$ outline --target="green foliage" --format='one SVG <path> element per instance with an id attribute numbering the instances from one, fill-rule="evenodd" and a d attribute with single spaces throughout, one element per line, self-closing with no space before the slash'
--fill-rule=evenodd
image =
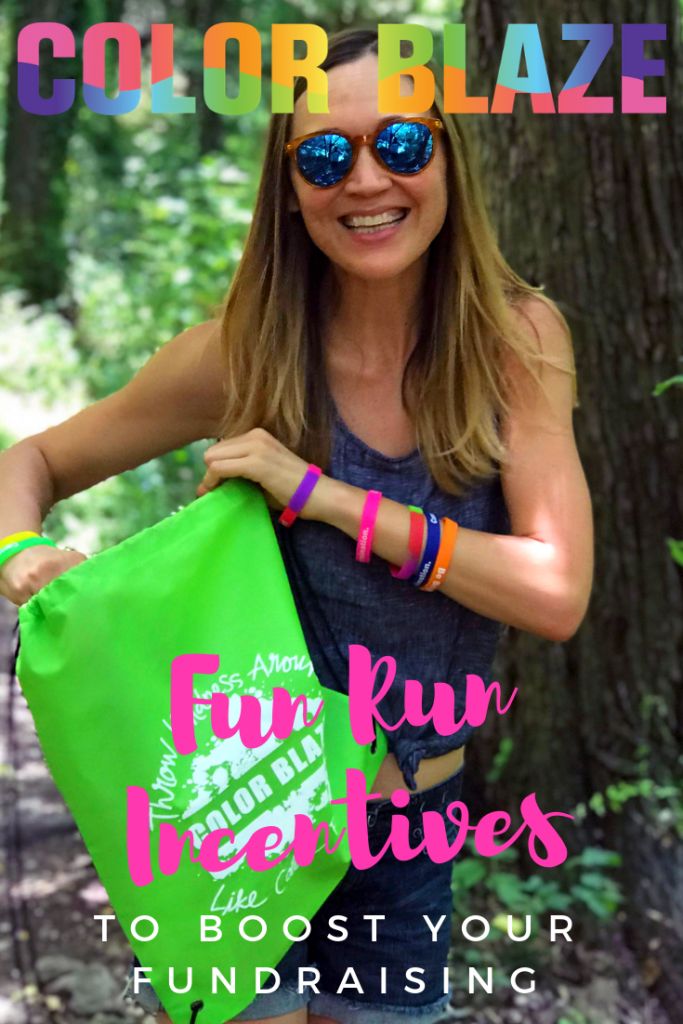
<path id="1" fill-rule="evenodd" d="M 658 383 L 652 391 L 652 395 L 657 397 L 672 387 L 683 388 L 683 374 L 679 374 Z M 683 540 L 678 540 L 671 538 L 666 538 L 666 543 L 670 554 L 673 560 L 679 565 L 683 565 Z"/>
<path id="2" fill-rule="evenodd" d="M 2 388 L 16 395 L 40 395 L 45 406 L 68 402 L 71 392 L 78 391 L 80 397 L 86 395 L 80 386 L 74 387 L 74 378 L 81 370 L 79 356 L 74 344 L 74 328 L 51 306 L 25 305 L 22 293 L 14 289 L 0 293 L 0 321 L 4 328 L 0 334 L 0 376 Z"/>
<path id="3" fill-rule="evenodd" d="M 25 305 L 25 296 L 15 290 L 0 293 L 0 376 L 0 395 L 25 396 L 25 408 L 17 414 L 15 401 L 0 423 L 9 435 L 26 436 L 121 388 L 158 347 L 185 328 L 211 317 L 226 291 L 240 255 L 258 181 L 263 130 L 269 118 L 265 109 L 227 122 L 222 151 L 199 157 L 193 119 L 152 116 L 147 105 L 129 117 L 111 119 L 92 114 L 82 104 L 66 167 L 70 199 L 64 230 L 69 256 L 67 296 L 41 307 Z M 46 523 L 55 538 L 90 551 L 122 539 L 193 499 L 203 468 L 200 445 L 171 454 L 59 504 Z"/>
<path id="4" fill-rule="evenodd" d="M 658 383 L 652 391 L 653 396 L 657 397 L 673 386 L 683 387 L 683 375 L 680 374 Z"/>
<path id="5" fill-rule="evenodd" d="M 608 925 L 623 902 L 620 886 L 613 876 L 622 863 L 618 852 L 590 845 L 551 871 L 541 869 L 529 874 L 523 869 L 519 850 L 512 846 L 494 857 L 484 857 L 478 854 L 473 839 L 468 839 L 460 856 L 454 863 L 452 875 L 452 891 L 457 921 L 477 913 L 491 922 L 491 931 L 485 943 L 464 944 L 458 932 L 454 938 L 452 957 L 454 962 L 483 969 L 491 965 L 495 981 L 498 972 L 503 983 L 516 966 L 525 965 L 539 969 L 548 965 L 554 949 L 541 929 L 546 927 L 548 914 L 566 914 L 576 923 Z M 486 778 L 489 783 L 499 780 L 513 752 L 515 742 L 508 736 L 502 740 Z M 575 819 L 582 820 L 588 812 L 584 804 L 572 811 Z M 525 939 L 521 939 L 525 932 L 527 914 L 530 920 L 530 935 Z M 521 941 L 512 941 L 507 930 L 520 937 Z"/>
<path id="6" fill-rule="evenodd" d="M 671 556 L 679 565 L 683 566 L 683 540 L 675 540 L 671 538 L 667 538 L 667 545 Z"/>
<path id="7" fill-rule="evenodd" d="M 482 969 L 489 965 L 502 976 L 522 964 L 539 968 L 547 963 L 553 950 L 542 930 L 547 924 L 547 916 L 552 913 L 565 914 L 575 920 L 596 920 L 603 923 L 611 921 L 623 901 L 619 886 L 610 873 L 622 863 L 617 853 L 598 847 L 587 847 L 577 856 L 569 858 L 551 873 L 539 872 L 523 877 L 519 864 L 519 852 L 512 847 L 492 859 L 477 855 L 473 840 L 468 840 L 460 859 L 454 863 L 452 878 L 452 888 L 457 920 L 478 913 L 491 923 L 491 931 L 486 942 L 465 945 L 458 933 L 453 945 L 452 959 Z M 522 940 L 529 915 L 529 936 Z M 520 941 L 513 941 L 508 934 L 509 929 Z"/>
<path id="8" fill-rule="evenodd" d="M 683 783 L 680 778 L 658 783 L 647 775 L 636 779 L 620 779 L 609 784 L 603 792 L 597 792 L 592 795 L 586 804 L 580 803 L 575 810 L 575 817 L 579 820 L 585 819 L 589 810 L 598 817 L 604 817 L 608 814 L 620 814 L 627 803 L 633 799 L 640 798 L 648 801 L 649 820 L 657 826 L 662 834 L 672 831 L 679 839 L 683 839 Z"/>
<path id="9" fill-rule="evenodd" d="M 84 357 L 83 371 L 96 398 L 119 387 L 157 347 L 186 327 L 210 317 L 225 293 L 238 260 L 249 221 L 258 177 L 262 131 L 266 118 L 262 110 L 251 116 L 227 121 L 223 151 L 198 157 L 194 134 L 186 120 L 139 114 L 139 123 L 126 121 L 121 137 L 125 148 L 121 181 L 102 181 L 97 172 L 98 159 L 84 135 L 75 138 L 67 170 L 73 195 L 81 199 L 71 207 L 67 229 L 73 241 L 71 275 L 74 296 L 79 308 L 79 341 Z"/>
<path id="10" fill-rule="evenodd" d="M 668 836 L 679 841 L 683 838 L 683 752 L 678 757 L 678 764 L 670 775 L 662 778 L 658 760 L 656 770 L 653 764 L 653 751 L 649 743 L 643 741 L 632 753 L 633 774 L 628 778 L 615 778 L 602 791 L 594 793 L 587 802 L 578 804 L 573 811 L 576 821 L 584 821 L 590 812 L 602 819 L 609 814 L 620 814 L 631 800 L 643 800 L 647 807 L 648 826 L 657 830 L 658 835 L 663 839 Z M 642 694 L 638 709 L 639 719 L 646 730 L 653 715 L 668 716 L 667 704 L 659 694 Z"/>
<path id="11" fill-rule="evenodd" d="M 476 856 L 465 858 L 454 865 L 452 882 L 455 904 L 464 917 L 463 902 L 476 890 L 480 896 L 511 914 L 529 914 L 537 917 L 548 912 L 567 912 L 585 909 L 598 918 L 605 919 L 614 914 L 621 901 L 618 885 L 605 873 L 621 864 L 617 853 L 597 847 L 587 847 L 577 856 L 568 859 L 550 875 L 546 871 L 523 878 L 518 869 L 519 855 L 517 850 L 510 848 L 494 858 L 479 857 L 471 844 L 469 848 Z"/>
<path id="12" fill-rule="evenodd" d="M 0 452 L 10 447 L 15 442 L 15 438 L 7 431 L 4 428 L 0 427 Z"/>
<path id="13" fill-rule="evenodd" d="M 501 741 L 494 757 L 492 764 L 487 773 L 486 777 L 487 783 L 495 783 L 499 781 L 503 774 L 505 768 L 513 752 L 514 746 L 513 740 L 509 737 L 504 737 Z"/>

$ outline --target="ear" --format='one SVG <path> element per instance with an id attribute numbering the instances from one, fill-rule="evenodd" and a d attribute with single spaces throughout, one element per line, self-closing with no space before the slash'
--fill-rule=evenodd
<path id="1" fill-rule="evenodd" d="M 295 213 L 300 212 L 300 208 L 297 196 L 293 189 L 291 189 L 289 195 L 287 203 L 287 208 L 289 213 Z"/>

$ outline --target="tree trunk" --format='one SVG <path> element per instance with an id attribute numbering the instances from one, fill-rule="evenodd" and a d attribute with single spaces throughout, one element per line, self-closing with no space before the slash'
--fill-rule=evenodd
<path id="1" fill-rule="evenodd" d="M 4 276 L 26 292 L 29 301 L 39 302 L 56 297 L 62 292 L 66 278 L 67 256 L 62 230 L 68 197 L 65 179 L 65 164 L 68 145 L 77 115 L 78 95 L 69 111 L 56 116 L 38 116 L 24 111 L 18 104 L 16 39 L 22 26 L 35 21 L 59 21 L 65 23 L 79 39 L 79 29 L 87 18 L 85 0 L 41 0 L 39 4 L 16 0 L 10 9 L 14 15 L 10 33 L 11 47 L 9 59 L 7 99 L 7 127 L 4 156 L 4 213 L 0 227 L 0 259 Z M 53 76 L 79 78 L 80 58 L 54 60 L 41 52 L 41 94 L 49 95 Z"/>
<path id="2" fill-rule="evenodd" d="M 514 115 L 469 117 L 481 149 L 483 170 L 502 250 L 516 271 L 557 300 L 573 328 L 580 406 L 575 413 L 575 430 L 592 497 L 596 525 L 594 590 L 588 615 L 575 638 L 560 646 L 512 631 L 499 660 L 500 679 L 521 689 L 513 713 L 492 723 L 471 752 L 483 775 L 503 736 L 513 740 L 513 753 L 498 783 L 490 783 L 482 795 L 488 804 L 518 812 L 520 797 L 535 791 L 542 808 L 567 811 L 613 783 L 647 777 L 678 790 L 678 795 L 628 799 L 621 811 L 562 830 L 576 851 L 595 838 L 620 851 L 629 934 L 637 951 L 647 958 L 647 976 L 674 1020 L 683 1002 L 683 851 L 675 829 L 683 830 L 683 792 L 680 784 L 683 723 L 683 597 L 680 572 L 667 551 L 666 538 L 683 534 L 680 395 L 674 388 L 654 399 L 654 384 L 680 371 L 683 279 L 680 239 L 683 234 L 683 129 L 672 113 L 673 100 L 683 93 L 679 2 L 580 0 L 538 4 L 528 0 L 466 0 L 464 15 L 468 29 L 468 92 L 492 97 L 507 23 L 538 22 L 555 99 L 585 44 L 562 41 L 561 23 L 614 23 L 614 45 L 588 94 L 614 96 L 614 115 L 531 115 L 528 98 L 517 97 Z M 647 44 L 645 56 L 666 58 L 666 77 L 646 82 L 646 94 L 668 96 L 667 115 L 621 115 L 621 24 L 664 21 L 668 28 L 668 41 Z"/>
<path id="3" fill-rule="evenodd" d="M 227 118 L 209 109 L 203 98 L 203 65 L 201 51 L 197 51 L 188 68 L 189 94 L 196 97 L 196 112 L 195 116 L 198 152 L 200 156 L 212 152 L 221 152 L 229 128 Z M 190 0 L 190 2 L 181 4 L 178 16 L 196 31 L 197 38 L 201 40 L 210 26 L 221 21 L 239 20 L 239 13 L 234 3 L 227 6 L 217 0 Z M 234 63 L 233 55 L 227 63 L 230 90 L 236 92 L 239 82 L 239 76 Z"/>

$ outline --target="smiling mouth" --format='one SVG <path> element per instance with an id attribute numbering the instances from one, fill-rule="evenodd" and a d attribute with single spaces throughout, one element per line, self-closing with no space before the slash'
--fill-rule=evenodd
<path id="1" fill-rule="evenodd" d="M 406 207 L 385 212 L 381 214 L 364 216 L 358 215 L 350 215 L 340 218 L 340 223 L 348 230 L 357 233 L 369 234 L 384 230 L 401 222 L 407 217 L 410 211 Z"/>

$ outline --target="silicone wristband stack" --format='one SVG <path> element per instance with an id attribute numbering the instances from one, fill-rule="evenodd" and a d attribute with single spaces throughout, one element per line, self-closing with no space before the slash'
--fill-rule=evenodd
<path id="1" fill-rule="evenodd" d="M 284 526 L 288 527 L 292 525 L 303 509 L 320 477 L 323 471 L 317 466 L 310 464 L 304 476 L 289 501 L 287 506 L 280 515 L 279 522 Z"/>
<path id="2" fill-rule="evenodd" d="M 41 535 L 34 531 L 23 531 L 11 534 L 5 537 L 0 540 L 0 549 L 5 548 L 11 544 L 33 537 L 37 537 Z"/>
<path id="3" fill-rule="evenodd" d="M 36 546 L 56 546 L 55 542 L 47 538 L 39 536 L 32 536 L 17 542 L 9 544 L 0 550 L 0 566 L 25 549 Z"/>
<path id="4" fill-rule="evenodd" d="M 410 578 L 417 570 L 422 552 L 424 535 L 425 519 L 421 509 L 415 506 L 409 506 L 410 512 L 410 526 L 408 546 L 408 557 L 402 566 L 390 566 L 391 575 L 396 579 L 405 580 Z"/>
<path id="5" fill-rule="evenodd" d="M 356 560 L 362 563 L 369 563 L 372 552 L 372 544 L 379 505 L 382 497 L 382 493 L 371 489 L 366 497 L 361 518 L 356 550 Z"/>
<path id="6" fill-rule="evenodd" d="M 441 541 L 441 524 L 438 516 L 430 512 L 425 513 L 427 524 L 427 538 L 424 551 L 418 569 L 410 580 L 415 586 L 420 587 L 424 584 L 431 574 Z"/>
<path id="7" fill-rule="evenodd" d="M 458 532 L 458 523 L 448 518 L 442 518 L 441 523 L 441 541 L 433 569 L 425 584 L 420 588 L 424 591 L 430 592 L 439 588 L 444 579 L 450 565 Z"/>

